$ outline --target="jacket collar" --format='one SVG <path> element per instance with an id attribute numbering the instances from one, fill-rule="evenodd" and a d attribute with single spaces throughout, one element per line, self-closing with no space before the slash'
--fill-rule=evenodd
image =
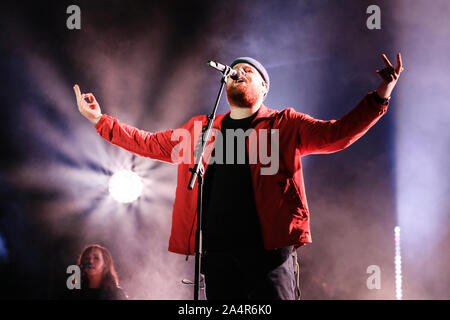
<path id="1" fill-rule="evenodd" d="M 267 108 L 263 103 L 258 110 L 257 113 L 257 114 L 254 120 L 258 119 L 267 118 L 272 118 L 277 112 L 278 111 Z"/>

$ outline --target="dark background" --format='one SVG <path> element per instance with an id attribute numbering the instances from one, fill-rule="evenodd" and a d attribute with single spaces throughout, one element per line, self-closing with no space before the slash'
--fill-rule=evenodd
<path id="1" fill-rule="evenodd" d="M 1 146 L 0 188 L 1 200 L 0 233 L 0 296 L 5 299 L 58 299 L 65 290 L 66 267 L 74 263 L 82 248 L 89 243 L 98 243 L 107 247 L 113 255 L 122 285 L 132 299 L 192 299 L 192 288 L 180 284 L 183 278 L 192 279 L 194 261 L 167 251 L 177 169 L 172 165 L 134 156 L 103 141 L 89 122 L 78 113 L 72 87 L 77 82 L 84 93 L 93 91 L 104 112 L 136 127 L 154 132 L 180 126 L 192 116 L 210 112 L 219 83 L 220 75 L 206 66 L 206 61 L 215 60 L 229 64 L 237 56 L 253 56 L 264 64 L 271 76 L 271 88 L 265 104 L 274 109 L 289 107 L 321 119 L 337 119 L 349 111 L 370 91 L 375 90 L 380 81 L 374 71 L 384 66 L 379 54 L 385 53 L 394 64 L 396 52 L 402 52 L 405 70 L 394 92 L 388 112 L 365 136 L 345 150 L 334 154 L 308 156 L 302 159 L 311 220 L 313 243 L 299 249 L 303 299 L 395 299 L 394 226 L 402 227 L 403 299 L 449 299 L 449 192 L 448 67 L 450 6 L 447 1 L 257 1 L 233 1 L 67 1 L 3 2 L 0 6 L 1 32 L 0 142 Z M 144 193 L 136 202 L 126 205 L 115 202 L 107 193 L 108 176 L 122 168 L 135 170 L 144 179 Z M 366 8 L 373 3 L 381 7 L 381 30 L 368 30 Z M 72 4 L 81 7 L 81 31 L 66 28 L 67 7 Z M 381 290 L 368 290 L 366 268 L 372 264 L 381 267 Z M 229 110 L 223 98 L 218 113 Z"/>

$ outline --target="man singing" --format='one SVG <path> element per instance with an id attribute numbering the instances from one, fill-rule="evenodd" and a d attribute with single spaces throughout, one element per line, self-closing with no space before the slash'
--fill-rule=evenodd
<path id="1" fill-rule="evenodd" d="M 235 161 L 209 161 L 214 157 L 204 158 L 205 169 L 202 226 L 204 230 L 202 268 L 206 284 L 206 295 L 208 299 L 295 299 L 299 298 L 298 267 L 295 249 L 311 241 L 309 221 L 310 216 L 303 181 L 301 157 L 309 154 L 330 153 L 342 150 L 357 140 L 386 113 L 391 93 L 403 69 L 400 52 L 397 56 L 397 64 L 395 69 L 383 53 L 382 58 L 387 67 L 377 72 L 382 81 L 377 90 L 366 95 L 356 107 L 338 120 L 319 120 L 291 109 L 278 111 L 267 108 L 263 103 L 270 86 L 269 74 L 262 64 L 253 58 L 245 57 L 238 58 L 229 66 L 241 72 L 241 78 L 235 80 L 228 78 L 226 85 L 226 92 L 230 110 L 227 114 L 217 116 L 212 127 L 222 134 L 223 143 L 214 145 L 213 155 L 222 154 L 222 158 Z M 177 184 L 173 212 L 169 251 L 181 254 L 193 255 L 195 248 L 197 201 L 197 184 L 191 192 L 187 187 L 194 162 L 182 161 L 176 156 L 180 142 L 179 130 L 190 133 L 189 143 L 192 157 L 199 137 L 194 134 L 195 124 L 200 122 L 202 127 L 208 122 L 205 115 L 194 117 L 179 129 L 154 133 L 139 130 L 101 112 L 100 107 L 92 93 L 82 94 L 79 87 L 74 85 L 79 112 L 94 124 L 98 133 L 106 140 L 140 156 L 178 164 Z M 277 171 L 269 174 L 262 173 L 268 166 L 260 160 L 252 161 L 255 149 L 249 148 L 248 138 L 244 139 L 246 153 L 244 161 L 237 160 L 239 147 L 236 143 L 237 136 L 226 135 L 227 130 L 240 130 L 245 132 L 266 133 L 276 132 L 278 140 Z"/>

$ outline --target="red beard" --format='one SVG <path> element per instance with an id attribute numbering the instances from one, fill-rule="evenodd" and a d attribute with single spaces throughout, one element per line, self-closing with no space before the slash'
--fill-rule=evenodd
<path id="1" fill-rule="evenodd" d="M 237 87 L 233 86 L 229 87 L 226 91 L 228 100 L 231 105 L 235 105 L 244 108 L 250 108 L 258 101 L 259 97 L 258 93 L 253 88 L 249 86 L 244 86 L 242 85 Z"/>

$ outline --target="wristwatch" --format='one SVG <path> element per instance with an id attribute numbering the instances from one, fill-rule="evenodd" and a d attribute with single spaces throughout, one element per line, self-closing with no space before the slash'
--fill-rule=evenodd
<path id="1" fill-rule="evenodd" d="M 388 103 L 391 98 L 391 97 L 386 98 L 382 98 L 378 95 L 377 91 L 374 91 L 373 94 L 373 96 L 376 102 L 380 104 L 384 104 L 382 105 L 388 104 Z"/>

